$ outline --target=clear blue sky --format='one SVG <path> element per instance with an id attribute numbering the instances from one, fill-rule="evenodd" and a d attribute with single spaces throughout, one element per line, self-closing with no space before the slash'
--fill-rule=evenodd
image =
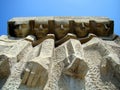
<path id="1" fill-rule="evenodd" d="M 120 35 L 120 0 L 1 0 L 0 3 L 0 35 L 5 34 L 7 34 L 7 21 L 12 18 L 14 17 L 27 16 L 106 16 L 114 20 L 115 22 L 115 26 L 114 30 L 116 34 Z"/>

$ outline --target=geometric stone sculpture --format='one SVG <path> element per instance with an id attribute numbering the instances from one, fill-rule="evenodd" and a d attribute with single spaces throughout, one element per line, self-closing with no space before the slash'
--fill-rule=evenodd
<path id="1" fill-rule="evenodd" d="M 23 77 L 22 82 L 22 84 L 25 84 L 30 87 L 39 86 L 42 88 L 43 88 L 47 80 L 48 74 L 48 70 L 50 66 L 50 62 L 51 62 L 50 60 L 52 59 L 54 50 L 54 40 L 52 39 L 48 39 L 44 40 L 41 44 L 40 53 L 38 56 L 39 57 L 36 57 L 31 60 L 29 60 L 26 66 Z"/>
<path id="2" fill-rule="evenodd" d="M 114 46 L 114 47 L 120 48 L 120 46 L 114 42 L 112 40 L 110 44 L 96 37 L 93 37 L 90 41 L 84 44 L 80 44 L 79 40 L 74 39 L 70 39 L 68 40 L 64 43 L 55 48 L 54 43 L 54 39 L 47 39 L 45 40 L 40 44 L 36 46 L 29 52 L 27 58 L 25 59 L 24 57 L 24 65 L 23 65 L 19 74 L 18 77 L 15 75 L 14 68 L 17 67 L 19 67 L 19 63 L 23 64 L 23 62 L 21 59 L 20 61 L 16 63 L 15 67 L 13 65 L 11 69 L 10 67 L 10 72 L 14 73 L 11 75 L 7 74 L 9 75 L 8 79 L 4 85 L 3 84 L 2 90 L 6 90 L 6 88 L 9 90 L 15 90 L 16 85 L 16 89 L 24 90 L 28 89 L 30 90 L 34 89 L 39 90 L 55 90 L 59 89 L 68 90 L 73 90 L 73 86 L 75 90 L 79 90 L 86 89 L 84 90 L 102 89 L 111 90 L 120 88 L 119 83 L 119 61 L 120 59 L 118 57 L 119 53 L 115 53 L 114 49 L 110 47 Z M 9 87 L 11 86 L 7 83 L 9 82 L 11 77 L 14 78 L 19 78 L 19 84 L 17 80 L 14 83 L 18 83 L 18 85 L 13 84 L 14 88 L 12 88 L 13 86 Z M 30 73 L 32 74 L 29 77 L 26 76 Z M 103 82 L 105 82 L 108 84 L 103 84 Z M 42 78 L 40 79 L 36 79 L 40 77 Z M 114 80 L 118 80 L 115 83 Z M 113 53 L 113 54 L 108 55 L 110 54 L 108 53 Z M 107 67 L 111 67 L 109 68 L 107 70 Z M 24 80 L 28 78 L 27 81 Z M 112 78 L 112 82 L 110 81 Z M 31 77 L 35 76 L 34 77 L 34 78 Z M 111 59 L 108 58 L 110 57 Z M 32 69 L 29 68 L 34 68 Z M 12 81 L 10 82 L 13 83 Z"/>
<path id="3" fill-rule="evenodd" d="M 68 57 L 66 59 L 69 63 L 68 67 L 67 65 L 64 72 L 65 74 L 66 72 L 66 74 L 76 78 L 84 79 L 85 76 L 87 72 L 88 68 L 88 67 L 85 61 L 83 50 L 81 45 L 79 41 L 78 40 L 70 39 L 70 40 L 66 42 L 66 47 L 67 51 L 66 49 Z"/>
<path id="4" fill-rule="evenodd" d="M 115 87 L 120 87 L 119 83 L 119 79 L 115 79 L 118 77 L 113 75 L 116 73 L 116 70 L 115 67 L 120 65 L 120 59 L 111 47 L 110 45 L 100 39 L 96 38 L 94 38 L 89 42 L 85 44 L 87 45 L 84 45 L 85 55 L 88 62 L 88 65 L 90 69 L 88 72 L 88 74 L 86 76 L 86 85 L 85 85 L 87 90 L 98 89 L 98 88 L 108 90 L 108 89 L 112 90 L 112 89 L 116 90 L 117 88 Z M 91 60 L 95 60 L 93 61 L 89 61 Z M 111 44 L 114 45 L 114 44 L 115 43 Z M 119 72 L 119 70 L 117 71 L 118 72 Z M 118 73 L 116 74 L 118 75 Z M 92 54 L 89 54 L 90 53 Z M 91 56 L 91 59 L 90 58 Z M 118 81 L 115 81 L 116 80 Z M 113 83 L 110 83 L 111 82 Z"/>
<path id="5" fill-rule="evenodd" d="M 113 35 L 114 28 L 113 30 L 114 22 L 108 18 L 104 17 L 32 17 L 24 18 L 14 18 L 8 21 L 8 35 L 4 35 L 0 36 L 0 89 L 3 90 L 119 90 L 120 88 L 120 37 L 114 34 Z"/>

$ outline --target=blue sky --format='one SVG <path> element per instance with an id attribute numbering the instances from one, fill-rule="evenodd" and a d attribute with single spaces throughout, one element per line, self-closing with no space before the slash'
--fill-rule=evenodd
<path id="1" fill-rule="evenodd" d="M 0 35 L 5 34 L 7 34 L 7 21 L 12 18 L 15 17 L 32 16 L 106 16 L 114 20 L 115 21 L 115 25 L 114 30 L 116 34 L 120 35 L 120 11 L 119 13 L 120 5 L 120 0 L 1 0 L 0 5 Z"/>

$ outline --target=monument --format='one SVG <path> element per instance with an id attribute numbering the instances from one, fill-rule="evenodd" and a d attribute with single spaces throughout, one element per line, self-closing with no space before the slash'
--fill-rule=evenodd
<path id="1" fill-rule="evenodd" d="M 114 33 L 114 21 L 106 17 L 69 17 L 65 16 L 59 17 L 54 17 L 23 17 L 13 18 L 8 21 L 8 35 L 4 35 L 0 36 L 0 86 L 1 90 L 119 90 L 120 88 L 120 37 Z"/>

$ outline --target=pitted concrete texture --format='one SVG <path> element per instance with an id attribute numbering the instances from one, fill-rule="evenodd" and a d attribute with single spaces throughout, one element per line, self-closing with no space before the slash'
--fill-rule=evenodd
<path id="1" fill-rule="evenodd" d="M 3 35 L 5 36 L 0 36 L 0 86 L 1 90 L 120 90 L 120 41 L 119 37 L 117 38 L 113 41 L 106 41 L 99 38 L 98 37 L 94 37 L 89 41 L 83 44 L 81 44 L 79 40 L 75 39 L 70 39 L 60 45 L 56 47 L 55 46 L 55 40 L 50 38 L 46 39 L 35 47 L 33 47 L 31 41 L 35 40 L 34 36 L 27 36 L 26 38 L 18 39 L 10 37 Z M 48 17 L 48 19 L 53 18 L 59 19 L 63 19 L 63 16 L 62 18 L 58 17 Z M 103 17 L 104 21 L 109 19 Z M 45 19 L 43 18 L 45 17 L 41 18 L 39 19 Z M 88 19 L 90 18 L 86 18 L 84 19 Z M 32 19 L 36 19 L 36 16 L 35 18 Z M 30 40 L 25 40 L 28 39 Z"/>

